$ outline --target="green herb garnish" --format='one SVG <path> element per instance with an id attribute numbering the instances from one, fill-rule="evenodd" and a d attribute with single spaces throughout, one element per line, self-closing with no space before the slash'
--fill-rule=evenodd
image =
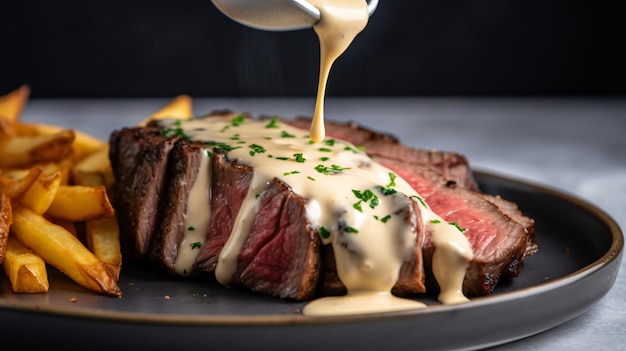
<path id="1" fill-rule="evenodd" d="M 324 239 L 328 239 L 331 235 L 330 231 L 328 231 L 325 227 L 321 226 L 318 228 L 318 232 L 321 238 Z"/>
<path id="2" fill-rule="evenodd" d="M 249 145 L 250 149 L 251 147 L 250 156 L 253 156 L 258 153 L 264 153 L 266 150 L 263 146 L 255 144 L 253 144 Z"/>
<path id="3" fill-rule="evenodd" d="M 273 117 L 270 121 L 270 122 L 264 127 L 269 129 L 274 128 L 278 128 L 278 119 L 277 117 Z"/>
<path id="4" fill-rule="evenodd" d="M 243 114 L 240 114 L 234 118 L 233 119 L 231 122 L 232 125 L 235 126 L 239 126 L 243 123 L 245 119 Z"/>

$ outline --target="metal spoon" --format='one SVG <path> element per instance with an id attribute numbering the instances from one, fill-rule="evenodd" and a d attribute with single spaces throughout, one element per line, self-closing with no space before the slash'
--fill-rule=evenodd
<path id="1" fill-rule="evenodd" d="M 305 0 L 212 0 L 215 6 L 227 16 L 235 21 L 250 27 L 263 30 L 278 31 L 284 31 L 302 29 L 311 27 L 320 20 L 321 15 L 319 10 L 312 4 Z M 368 10 L 370 15 L 374 12 L 378 4 L 379 0 L 368 0 Z"/>

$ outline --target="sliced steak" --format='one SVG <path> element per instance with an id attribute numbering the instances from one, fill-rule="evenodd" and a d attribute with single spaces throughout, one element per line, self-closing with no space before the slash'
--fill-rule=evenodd
<path id="1" fill-rule="evenodd" d="M 352 123 L 327 122 L 329 137 L 345 140 L 365 148 L 370 156 L 409 182 L 435 212 L 449 222 L 456 222 L 462 227 L 475 253 L 464 281 L 463 290 L 467 296 L 490 295 L 502 275 L 518 275 L 523 259 L 537 251 L 533 230 L 534 222 L 522 214 L 515 204 L 495 196 L 484 194 L 479 191 L 466 158 L 458 153 L 413 149 L 403 145 L 393 136 L 372 131 Z M 164 137 L 157 122 L 146 127 L 125 128 L 112 133 L 110 139 L 110 158 L 116 180 L 113 202 L 118 215 L 124 248 L 138 259 L 147 259 L 174 274 L 178 250 L 184 234 L 184 219 L 189 193 L 199 169 L 200 156 L 204 148 L 178 136 Z M 334 295 L 344 293 L 346 288 L 337 276 L 332 245 L 322 246 L 317 232 L 311 228 L 306 216 L 306 199 L 297 194 L 284 182 L 275 178 L 259 196 L 259 204 L 252 228 L 237 258 L 237 266 L 231 283 L 246 286 L 255 291 L 288 299 L 305 300 L 317 295 Z M 216 148 L 211 157 L 210 221 L 205 240 L 193 266 L 193 273 L 214 274 L 221 251 L 229 238 L 252 181 L 254 169 L 229 158 Z M 426 288 L 437 290 L 431 265 L 434 247 L 415 202 L 405 217 L 414 226 L 417 236 L 414 254 L 404 262 L 393 292 L 399 296 L 425 292 Z M 310 119 L 301 118 L 285 122 L 308 130 Z"/>
<path id="2" fill-rule="evenodd" d="M 110 135 L 110 160 L 116 180 L 114 187 L 114 202 L 116 206 L 116 213 L 121 226 L 124 230 L 123 241 L 123 250 L 135 260 L 143 260 L 147 257 L 155 230 L 159 228 L 161 215 L 168 198 L 166 194 L 168 156 L 178 138 L 162 136 L 158 128 L 125 128 L 114 132 Z"/>
<path id="3" fill-rule="evenodd" d="M 244 244 L 238 258 L 238 266 L 234 279 L 234 283 L 244 285 L 255 291 L 275 296 L 297 300 L 304 300 L 312 298 L 316 291 L 321 264 L 320 259 L 320 251 L 321 241 L 317 232 L 311 229 L 306 216 L 306 200 L 293 192 L 289 186 L 278 179 L 274 179 L 267 190 L 262 193 L 259 198 L 259 210 L 255 218 L 251 232 Z"/>
<path id="4" fill-rule="evenodd" d="M 179 246 L 184 237 L 185 231 L 185 214 L 187 210 L 189 194 L 197 178 L 203 154 L 205 150 L 201 145 L 193 144 L 185 140 L 178 140 L 170 153 L 169 172 L 171 176 L 167 191 L 162 194 L 166 198 L 160 201 L 167 203 L 164 207 L 162 221 L 152 240 L 149 261 L 161 267 L 166 271 L 172 274 L 176 274 L 176 260 L 178 256 Z"/>

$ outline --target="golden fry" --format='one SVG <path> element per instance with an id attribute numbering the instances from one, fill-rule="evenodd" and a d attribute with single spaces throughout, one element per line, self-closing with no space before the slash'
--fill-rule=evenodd
<path id="1" fill-rule="evenodd" d="M 119 279 L 122 262 L 122 255 L 120 246 L 119 229 L 116 217 L 91 220 L 86 222 L 86 242 L 88 247 L 100 260 L 106 264 L 115 280 Z"/>
<path id="2" fill-rule="evenodd" d="M 64 159 L 58 162 L 45 162 L 38 165 L 42 167 L 42 173 L 47 174 L 51 174 L 56 172 L 60 172 L 61 176 L 61 185 L 69 185 L 70 181 L 71 174 L 71 170 L 73 167 L 73 161 L 69 158 Z"/>
<path id="3" fill-rule="evenodd" d="M 62 160 L 72 153 L 72 144 L 75 138 L 75 131 L 68 129 L 64 129 L 57 133 L 49 135 L 27 136 L 22 136 L 4 139 L 0 141 L 0 167 L 28 167 L 39 162 L 58 161 Z"/>
<path id="4" fill-rule="evenodd" d="M 2 193 L 0 193 L 0 263 L 2 263 L 4 259 L 7 246 L 7 242 L 9 234 L 10 227 L 12 222 L 12 210 L 11 203 L 9 197 Z"/>
<path id="5" fill-rule="evenodd" d="M 100 139 L 85 133 L 77 130 L 73 130 L 75 137 L 72 146 L 74 159 L 79 160 L 108 144 Z M 19 123 L 14 126 L 15 134 L 23 137 L 48 136 L 56 134 L 68 129 L 60 126 L 38 123 Z"/>
<path id="6" fill-rule="evenodd" d="M 184 95 L 179 95 L 170 102 L 142 121 L 137 125 L 142 126 L 147 125 L 150 121 L 168 118 L 185 119 L 193 117 L 192 100 L 190 96 Z"/>
<path id="7" fill-rule="evenodd" d="M 47 211 L 52 203 L 61 184 L 62 177 L 60 171 L 48 174 L 42 173 L 34 183 L 17 199 L 20 203 L 29 208 L 34 212 L 40 215 Z"/>
<path id="8" fill-rule="evenodd" d="M 10 198 L 16 198 L 26 192 L 42 173 L 43 171 L 42 167 L 38 166 L 34 166 L 29 169 L 23 170 L 8 170 L 3 172 L 0 176 L 0 193 L 4 193 Z"/>
<path id="9" fill-rule="evenodd" d="M 109 200 L 106 188 L 102 186 L 93 187 L 74 185 L 68 186 L 59 186 L 57 193 L 46 213 L 50 217 L 70 220 L 75 222 L 101 218 L 112 217 L 115 213 L 114 209 Z"/>
<path id="10" fill-rule="evenodd" d="M 30 87 L 27 85 L 23 85 L 18 88 L 7 94 L 0 96 L 0 119 L 4 119 L 13 122 L 17 122 L 28 99 L 30 95 Z"/>
<path id="11" fill-rule="evenodd" d="M 2 263 L 3 268 L 9 279 L 13 291 L 17 293 L 40 293 L 48 291 L 49 285 L 45 261 L 31 250 L 26 247 L 13 237 L 9 237 L 8 240 L 5 260 Z"/>
<path id="12" fill-rule="evenodd" d="M 114 178 L 109 158 L 109 146 L 105 145 L 104 147 L 92 153 L 76 164 L 72 170 L 72 177 L 76 185 L 93 186 L 105 185 L 108 189 L 114 182 Z"/>
<path id="13" fill-rule="evenodd" d="M 13 221 L 10 234 L 43 258 L 45 262 L 55 267 L 82 286 L 88 289 L 113 296 L 122 296 L 116 281 L 104 264 L 75 237 L 62 227 L 49 221 L 25 207 L 17 206 L 13 210 Z"/>

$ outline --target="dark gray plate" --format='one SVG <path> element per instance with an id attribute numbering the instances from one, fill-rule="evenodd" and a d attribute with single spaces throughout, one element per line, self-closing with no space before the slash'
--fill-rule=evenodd
<path id="1" fill-rule="evenodd" d="M 145 268 L 129 265 L 124 266 L 119 283 L 124 295 L 121 299 L 102 296 L 85 290 L 55 270 L 50 271 L 50 292 L 46 294 L 13 294 L 5 277 L 0 283 L 0 341 L 9 344 L 13 341 L 29 348 L 62 344 L 95 350 L 137 347 L 144 349 L 179 349 L 183 347 L 277 350 L 335 350 L 428 349 L 472 349 L 495 345 L 533 335 L 565 322 L 581 314 L 609 291 L 615 281 L 623 250 L 623 234 L 615 222 L 601 210 L 582 200 L 555 190 L 483 172 L 477 172 L 477 179 L 485 191 L 516 202 L 524 212 L 536 220 L 536 234 L 540 252 L 528 259 L 519 277 L 501 282 L 492 296 L 477 298 L 466 304 L 453 306 L 438 305 L 429 298 L 419 299 L 433 305 L 422 310 L 353 316 L 314 318 L 302 316 L 299 312 L 304 304 L 284 301 L 252 293 L 242 289 L 223 287 L 213 282 L 176 279 Z"/>

